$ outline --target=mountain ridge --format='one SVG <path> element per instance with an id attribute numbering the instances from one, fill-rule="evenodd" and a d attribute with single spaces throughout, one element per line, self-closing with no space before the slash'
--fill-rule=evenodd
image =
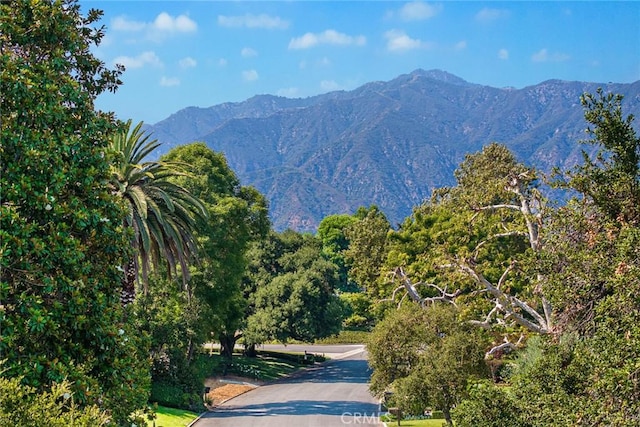
<path id="1" fill-rule="evenodd" d="M 376 204 L 385 212 L 393 224 L 400 222 L 437 187 L 453 184 L 453 171 L 467 153 L 478 151 L 493 140 L 507 145 L 520 160 L 548 172 L 553 166 L 568 167 L 580 161 L 580 140 L 586 138 L 580 95 L 602 87 L 606 91 L 625 95 L 625 112 L 640 110 L 640 81 L 628 84 L 575 82 L 549 80 L 520 89 L 491 87 L 468 82 L 445 71 L 419 69 L 386 82 L 369 82 L 351 91 L 338 91 L 312 97 L 291 99 L 270 95 L 257 95 L 242 102 L 221 104 L 205 108 L 188 107 L 147 128 L 168 149 L 174 146 L 195 141 L 203 141 L 212 149 L 223 153 L 243 184 L 254 186 L 269 199 L 274 228 L 313 232 L 321 219 L 330 214 L 354 212 L 358 206 Z"/>

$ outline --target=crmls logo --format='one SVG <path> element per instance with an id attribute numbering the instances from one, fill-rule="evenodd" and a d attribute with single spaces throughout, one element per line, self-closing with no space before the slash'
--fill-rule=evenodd
<path id="1" fill-rule="evenodd" d="M 368 425 L 366 424 L 375 425 L 380 425 L 380 419 L 379 414 L 375 413 L 366 413 L 352 412 L 346 412 L 341 415 L 341 420 L 343 424 L 348 425 Z"/>

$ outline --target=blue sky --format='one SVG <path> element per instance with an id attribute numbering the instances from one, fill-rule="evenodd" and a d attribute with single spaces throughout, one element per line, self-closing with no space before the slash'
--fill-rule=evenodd
<path id="1" fill-rule="evenodd" d="M 108 65 L 123 63 L 127 69 L 122 78 L 124 83 L 115 94 L 102 94 L 97 101 L 97 108 L 115 112 L 120 119 L 155 123 L 188 106 L 206 107 L 227 102 L 242 101 L 259 93 L 292 97 L 305 97 L 336 90 L 350 90 L 371 81 L 388 80 L 419 68 L 445 70 L 470 82 L 498 87 L 510 86 L 520 88 L 550 79 L 626 83 L 640 80 L 640 1 L 586 1 L 519 1 L 497 2 L 470 1 L 412 2 L 389 1 L 80 1 L 83 12 L 93 7 L 105 11 L 101 23 L 107 27 L 105 40 L 94 52 Z"/>

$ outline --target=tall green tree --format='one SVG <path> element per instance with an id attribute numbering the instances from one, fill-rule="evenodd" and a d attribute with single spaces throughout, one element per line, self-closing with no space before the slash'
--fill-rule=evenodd
<path id="1" fill-rule="evenodd" d="M 467 155 L 455 173 L 459 185 L 436 191 L 432 200 L 414 209 L 413 215 L 405 221 L 397 232 L 392 234 L 387 269 L 394 271 L 393 279 L 397 285 L 386 292 L 393 291 L 392 298 L 406 295 L 423 304 L 434 301 L 444 301 L 460 305 L 463 315 L 471 322 L 496 334 L 494 344 L 487 352 L 487 358 L 494 358 L 514 349 L 531 333 L 549 333 L 552 328 L 552 306 L 541 290 L 542 281 L 536 268 L 541 248 L 542 225 L 545 213 L 544 200 L 536 189 L 536 172 L 519 163 L 506 147 L 495 143 L 484 147 L 482 151 Z"/>
<path id="2" fill-rule="evenodd" d="M 109 185 L 109 136 L 114 130 L 113 116 L 94 110 L 94 100 L 101 93 L 118 88 L 121 69 L 109 70 L 91 52 L 92 46 L 100 44 L 105 29 L 95 26 L 101 15 L 101 11 L 91 10 L 84 17 L 76 1 L 17 1 L 0 3 L 0 137 L 0 243 L 0 322 L 1 328 L 0 359 L 7 360 L 0 371 L 2 377 L 18 378 L 41 392 L 66 379 L 78 405 L 96 404 L 108 411 L 114 424 L 126 423 L 133 411 L 146 405 L 149 385 L 148 356 L 144 335 L 137 333 L 123 316 L 117 285 L 123 277 L 118 268 L 130 253 L 123 222 L 124 212 Z"/>
<path id="3" fill-rule="evenodd" d="M 568 174 L 568 185 L 586 196 L 608 216 L 612 219 L 633 223 L 640 221 L 640 163 L 640 140 L 633 126 L 634 117 L 631 113 L 624 118 L 622 108 L 623 95 L 605 94 L 601 88 L 594 94 L 585 93 L 580 99 L 585 110 L 585 119 L 589 125 L 587 132 L 592 138 L 581 142 L 597 146 L 597 152 L 593 159 L 583 150 L 583 163 Z"/>
<path id="4" fill-rule="evenodd" d="M 176 274 L 178 265 L 183 279 L 183 285 L 188 295 L 187 282 L 189 273 L 188 262 L 196 253 L 195 231 L 198 217 L 207 216 L 203 203 L 183 187 L 175 183 L 171 178 L 186 175 L 184 164 L 168 161 L 151 161 L 146 159 L 160 144 L 142 131 L 142 121 L 132 128 L 130 119 L 111 138 L 111 149 L 117 154 L 112 161 L 112 181 L 118 196 L 124 200 L 126 207 L 125 227 L 133 230 L 132 245 L 135 252 L 126 265 L 121 298 L 124 305 L 134 301 L 140 267 L 142 271 L 141 283 L 146 294 L 147 290 L 149 272 L 152 267 L 165 266 L 169 275 Z"/>
<path id="5" fill-rule="evenodd" d="M 447 424 L 452 425 L 450 410 L 468 394 L 468 387 L 475 380 L 489 376 L 483 359 L 485 343 L 478 329 L 458 319 L 458 312 L 449 304 L 432 304 L 425 308 L 413 302 L 409 302 L 397 310 L 392 312 L 382 321 L 376 325 L 367 348 L 372 369 L 371 390 L 378 395 L 383 395 L 387 391 L 393 391 L 392 403 L 399 406 L 406 414 L 421 415 L 428 406 L 443 411 Z"/>
<path id="6" fill-rule="evenodd" d="M 596 95 L 587 94 L 582 98 L 590 134 L 595 137 L 587 143 L 595 144 L 598 150 L 594 160 L 585 157 L 585 163 L 570 172 L 567 181 L 571 188 L 580 192 L 582 197 L 562 207 L 552 219 L 553 233 L 547 237 L 545 256 L 541 265 L 546 278 L 544 288 L 555 306 L 557 335 L 566 336 L 577 335 L 580 339 L 571 350 L 571 360 L 586 360 L 587 369 L 583 369 L 581 376 L 590 380 L 570 390 L 572 398 L 582 398 L 582 410 L 573 409 L 574 416 L 586 425 L 594 424 L 618 426 L 627 425 L 640 425 L 640 395 L 637 376 L 640 353 L 640 224 L 639 192 L 640 174 L 640 141 L 633 127 L 633 115 L 624 116 L 622 110 L 622 97 L 598 91 Z"/>
<path id="7" fill-rule="evenodd" d="M 289 339 L 309 341 L 339 333 L 342 322 L 342 307 L 335 292 L 338 281 L 336 266 L 323 258 L 321 242 L 314 236 L 301 234 L 288 230 L 281 234 L 271 233 L 268 238 L 274 240 L 271 244 L 266 244 L 265 248 L 274 247 L 279 248 L 277 258 L 267 254 L 256 266 L 251 277 L 260 279 L 262 283 L 256 283 L 255 291 L 251 294 L 252 311 L 247 320 L 244 338 L 248 344 L 258 344 L 270 340 L 277 340 L 286 343 Z"/>
<path id="8" fill-rule="evenodd" d="M 552 213 L 545 222 L 544 244 L 539 254 L 537 266 L 541 278 L 540 289 L 554 308 L 551 333 L 530 340 L 515 362 L 507 380 L 510 384 L 509 394 L 490 392 L 484 396 L 477 396 L 460 406 L 462 425 L 477 425 L 482 419 L 496 425 L 497 411 L 486 412 L 487 407 L 495 407 L 495 402 L 486 401 L 489 394 L 528 416 L 513 425 L 606 426 L 640 426 L 640 395 L 638 385 L 638 362 L 640 358 L 640 228 L 638 222 L 638 138 L 633 128 L 633 117 L 622 115 L 622 97 L 598 91 L 596 95 L 586 94 L 583 98 L 588 131 L 594 138 L 587 142 L 596 146 L 598 152 L 593 160 L 585 154 L 585 162 L 568 173 L 564 187 L 578 192 L 579 196 Z M 495 417 L 486 419 L 490 412 Z"/>
<path id="9" fill-rule="evenodd" d="M 201 326 L 209 334 L 213 331 L 221 343 L 223 354 L 230 357 L 243 325 L 247 304 L 242 283 L 248 264 L 247 252 L 251 242 L 262 239 L 269 231 L 268 205 L 265 198 L 253 187 L 243 186 L 229 166 L 223 154 L 214 152 L 203 143 L 193 143 L 172 149 L 162 160 L 169 162 L 178 162 L 189 166 L 190 175 L 174 178 L 175 182 L 202 201 L 207 211 L 207 219 L 201 222 L 195 234 L 201 246 L 201 254 L 198 265 L 191 267 L 193 277 L 191 282 L 195 295 L 207 308 L 206 316 L 202 319 Z"/>
<path id="10" fill-rule="evenodd" d="M 375 205 L 368 208 L 360 208 L 354 215 L 358 220 L 349 225 L 344 232 L 345 236 L 349 241 L 349 247 L 343 252 L 348 265 L 349 277 L 360 288 L 376 298 L 383 296 L 385 292 L 378 289 L 378 280 L 381 275 L 381 269 L 388 253 L 387 236 L 391 229 L 390 223 L 384 214 Z"/>
<path id="11" fill-rule="evenodd" d="M 345 230 L 352 224 L 357 221 L 357 217 L 347 214 L 340 214 L 336 215 L 330 215 L 325 218 L 319 223 L 317 235 L 322 242 L 324 255 L 338 267 L 340 283 L 338 289 L 342 291 L 355 291 L 358 289 L 353 282 L 349 280 L 347 263 L 345 259 L 344 251 L 349 248 L 349 241 L 345 234 Z"/>

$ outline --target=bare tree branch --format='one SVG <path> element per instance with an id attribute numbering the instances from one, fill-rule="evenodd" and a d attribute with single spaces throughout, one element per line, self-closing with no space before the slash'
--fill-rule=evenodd
<path id="1" fill-rule="evenodd" d="M 450 264 L 442 267 L 456 268 L 470 276 L 474 281 L 485 288 L 495 299 L 495 303 L 506 318 L 512 319 L 518 324 L 534 332 L 541 333 L 549 333 L 549 324 L 544 318 L 526 303 L 515 297 L 507 294 L 489 281 L 480 273 L 468 265 L 461 263 L 456 264 Z M 535 323 L 526 318 L 516 310 L 516 307 L 525 311 L 535 319 Z M 513 269 L 512 264 L 506 270 Z"/>
<path id="2" fill-rule="evenodd" d="M 521 334 L 518 340 L 515 344 L 509 341 L 508 337 L 504 337 L 504 342 L 491 348 L 490 350 L 485 353 L 485 359 L 488 359 L 496 353 L 504 351 L 512 351 L 516 349 L 520 346 L 525 336 Z"/>
<path id="3" fill-rule="evenodd" d="M 476 208 L 476 213 L 472 216 L 471 223 L 475 220 L 481 212 L 493 212 L 503 209 L 518 211 L 522 214 L 527 231 L 511 230 L 503 223 L 504 232 L 495 234 L 478 243 L 474 249 L 471 257 L 463 260 L 457 259 L 450 264 L 440 265 L 439 268 L 447 268 L 459 271 L 470 277 L 480 287 L 471 294 L 485 292 L 490 293 L 494 306 L 486 315 L 483 320 L 473 320 L 469 323 L 488 329 L 496 325 L 504 326 L 512 322 L 530 331 L 541 334 L 551 333 L 552 305 L 538 292 L 533 292 L 541 298 L 542 314 L 527 302 L 504 291 L 506 280 L 517 267 L 517 263 L 512 261 L 495 284 L 488 280 L 477 268 L 476 264 L 479 251 L 490 242 L 496 239 L 515 236 L 523 236 L 527 239 L 532 250 L 538 253 L 541 249 L 540 230 L 542 226 L 541 201 L 539 194 L 524 187 L 531 180 L 527 173 L 509 176 L 509 181 L 505 189 L 516 195 L 520 204 L 498 204 Z M 409 297 L 423 305 L 427 302 L 444 301 L 455 304 L 455 299 L 461 294 L 460 290 L 450 293 L 434 284 L 412 283 L 402 268 L 398 266 L 393 273 L 393 277 L 401 280 L 402 286 L 395 290 L 391 299 L 395 299 L 396 292 L 403 288 Z M 504 342 L 487 351 L 486 357 L 492 357 L 496 352 L 515 349 L 523 342 L 524 334 L 516 343 L 510 342 L 506 336 Z M 425 285 L 438 291 L 439 296 L 428 298 L 421 298 L 417 290 L 418 285 Z M 539 275 L 536 280 L 541 283 L 542 279 Z"/>
<path id="4" fill-rule="evenodd" d="M 401 303 L 407 295 L 414 301 L 424 306 L 427 302 L 432 303 L 439 301 L 450 303 L 457 307 L 454 299 L 461 294 L 461 290 L 451 293 L 432 283 L 417 282 L 414 285 L 404 271 L 402 267 L 397 267 L 392 273 L 393 280 L 397 278 L 402 281 L 402 285 L 395 289 L 391 298 L 380 300 L 383 301 L 394 301 L 397 293 L 397 291 L 404 289 L 406 291 L 400 302 Z M 417 286 L 421 286 L 419 285 L 430 287 L 439 291 L 440 296 L 428 297 L 421 297 L 417 290 Z"/>

